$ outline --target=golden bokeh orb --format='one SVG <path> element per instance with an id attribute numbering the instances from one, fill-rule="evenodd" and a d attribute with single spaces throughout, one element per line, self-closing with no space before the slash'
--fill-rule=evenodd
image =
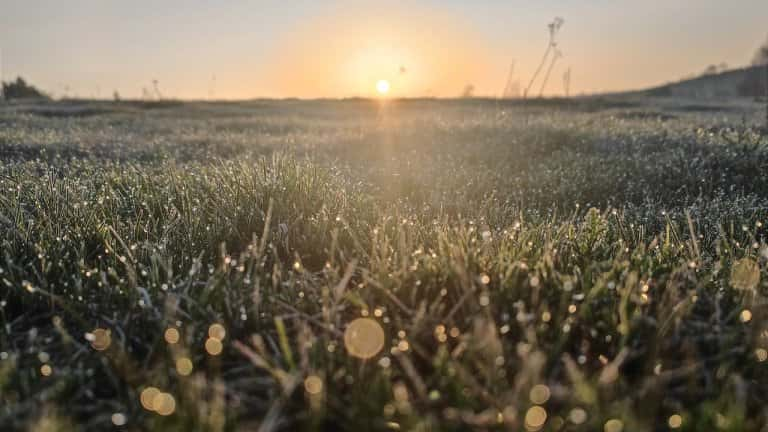
<path id="1" fill-rule="evenodd" d="M 175 398 L 171 394 L 167 393 L 161 392 L 154 397 L 152 403 L 153 408 L 156 413 L 162 416 L 167 416 L 173 414 L 175 410 L 176 406 Z"/>
<path id="2" fill-rule="evenodd" d="M 351 322 L 347 327 L 344 334 L 344 344 L 349 354 L 360 359 L 367 359 L 371 358 L 380 352 L 384 346 L 385 337 L 384 330 L 378 322 L 370 318 L 358 318 Z"/>
<path id="3" fill-rule="evenodd" d="M 304 383 L 304 387 L 306 392 L 311 395 L 316 395 L 321 393 L 323 388 L 323 382 L 321 378 L 315 375 L 310 375 L 305 379 Z"/>
<path id="4" fill-rule="evenodd" d="M 223 345 L 220 339 L 211 337 L 209 337 L 205 343 L 205 348 L 207 353 L 213 356 L 217 356 L 220 355 L 223 349 Z"/>
<path id="5" fill-rule="evenodd" d="M 529 393 L 529 397 L 532 403 L 539 405 L 546 403 L 550 397 L 550 390 L 548 386 L 541 384 L 533 386 Z"/>
<path id="6" fill-rule="evenodd" d="M 174 397 L 169 393 L 162 392 L 158 388 L 149 386 L 143 390 L 140 395 L 140 401 L 143 408 L 149 411 L 153 411 L 162 416 L 172 415 L 176 408 L 176 402 Z"/>
<path id="7" fill-rule="evenodd" d="M 154 411 L 154 407 L 153 402 L 155 397 L 160 394 L 160 390 L 155 387 L 147 387 L 141 392 L 140 397 L 140 401 L 143 408 L 149 411 Z"/>
<path id="8" fill-rule="evenodd" d="M 174 327 L 170 327 L 165 330 L 164 334 L 164 338 L 168 344 L 174 344 L 178 343 L 180 339 L 180 335 L 179 331 L 175 328 Z"/>
<path id="9" fill-rule="evenodd" d="M 209 326 L 208 333 L 209 337 L 221 341 L 226 337 L 226 330 L 224 326 L 218 323 L 215 323 Z"/>
<path id="10" fill-rule="evenodd" d="M 621 420 L 615 419 L 610 419 L 605 423 L 604 428 L 604 432 L 622 432 L 624 427 L 623 423 Z"/>
<path id="11" fill-rule="evenodd" d="M 182 376 L 187 376 L 191 374 L 193 370 L 193 364 L 191 360 L 187 357 L 181 357 L 176 360 L 175 365 L 178 374 Z"/>
<path id="12" fill-rule="evenodd" d="M 547 413 L 545 409 L 539 406 L 533 406 L 527 410 L 525 417 L 525 426 L 527 430 L 534 431 L 541 429 L 546 421 L 547 417 Z"/>

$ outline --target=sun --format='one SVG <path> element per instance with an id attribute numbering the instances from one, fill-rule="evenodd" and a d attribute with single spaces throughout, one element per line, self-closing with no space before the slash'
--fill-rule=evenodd
<path id="1" fill-rule="evenodd" d="M 379 80 L 376 84 L 376 88 L 377 92 L 381 95 L 385 95 L 389 93 L 391 87 L 389 81 L 385 80 Z"/>

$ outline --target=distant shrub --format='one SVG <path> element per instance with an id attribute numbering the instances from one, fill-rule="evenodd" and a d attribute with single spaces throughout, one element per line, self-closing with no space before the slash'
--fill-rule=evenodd
<path id="1" fill-rule="evenodd" d="M 747 71 L 745 78 L 739 87 L 739 94 L 742 96 L 757 97 L 765 96 L 768 92 L 768 72 L 765 71 L 768 64 L 764 67 L 754 67 Z"/>
<path id="2" fill-rule="evenodd" d="M 758 49 L 753 60 L 753 65 L 768 65 L 768 38 L 765 43 Z"/>
<path id="3" fill-rule="evenodd" d="M 15 81 L 7 82 L 2 82 L 2 93 L 6 99 L 48 99 L 48 96 L 33 86 L 29 84 L 21 77 L 17 77 Z"/>
<path id="4" fill-rule="evenodd" d="M 768 95 L 768 64 L 768 38 L 765 43 L 756 51 L 753 61 L 754 68 L 750 71 L 739 89 L 739 93 L 743 96 L 747 96 L 762 97 Z"/>

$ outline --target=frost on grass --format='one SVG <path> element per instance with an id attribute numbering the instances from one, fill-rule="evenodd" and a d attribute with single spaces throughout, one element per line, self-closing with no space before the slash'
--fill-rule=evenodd
<path id="1" fill-rule="evenodd" d="M 768 211 L 768 177 L 756 175 L 767 166 L 766 138 L 748 124 L 758 111 L 717 115 L 682 113 L 662 118 L 630 116 L 614 106 L 570 104 L 567 110 L 511 106 L 500 116 L 496 105 L 477 102 L 396 102 L 385 123 L 365 101 L 245 104 L 222 107 L 179 105 L 154 118 L 126 112 L 61 120 L 0 111 L 0 349 L 0 430 L 240 430 L 605 430 L 760 430 L 766 423 L 762 397 L 768 381 L 761 368 L 768 362 L 765 222 Z"/>

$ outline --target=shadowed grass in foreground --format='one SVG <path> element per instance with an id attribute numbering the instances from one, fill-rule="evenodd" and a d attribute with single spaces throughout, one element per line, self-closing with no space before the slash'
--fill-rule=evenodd
<path id="1" fill-rule="evenodd" d="M 760 430 L 768 420 L 764 412 L 768 353 L 765 269 L 768 255 L 764 238 L 768 194 L 765 140 L 746 125 L 728 128 L 709 118 L 622 120 L 610 113 L 545 113 L 445 104 L 423 115 L 419 110 L 382 113 L 340 104 L 333 112 L 308 106 L 288 120 L 247 111 L 213 117 L 201 112 L 172 111 L 126 138 L 103 127 L 141 124 L 132 116 L 55 119 L 6 114 L 0 145 L 9 149 L 0 176 L 0 323 L 0 424 L 9 429 L 246 430 L 469 430 Z M 114 146 L 88 140 L 97 131 Z M 203 136 L 196 146 L 185 137 Z"/>

